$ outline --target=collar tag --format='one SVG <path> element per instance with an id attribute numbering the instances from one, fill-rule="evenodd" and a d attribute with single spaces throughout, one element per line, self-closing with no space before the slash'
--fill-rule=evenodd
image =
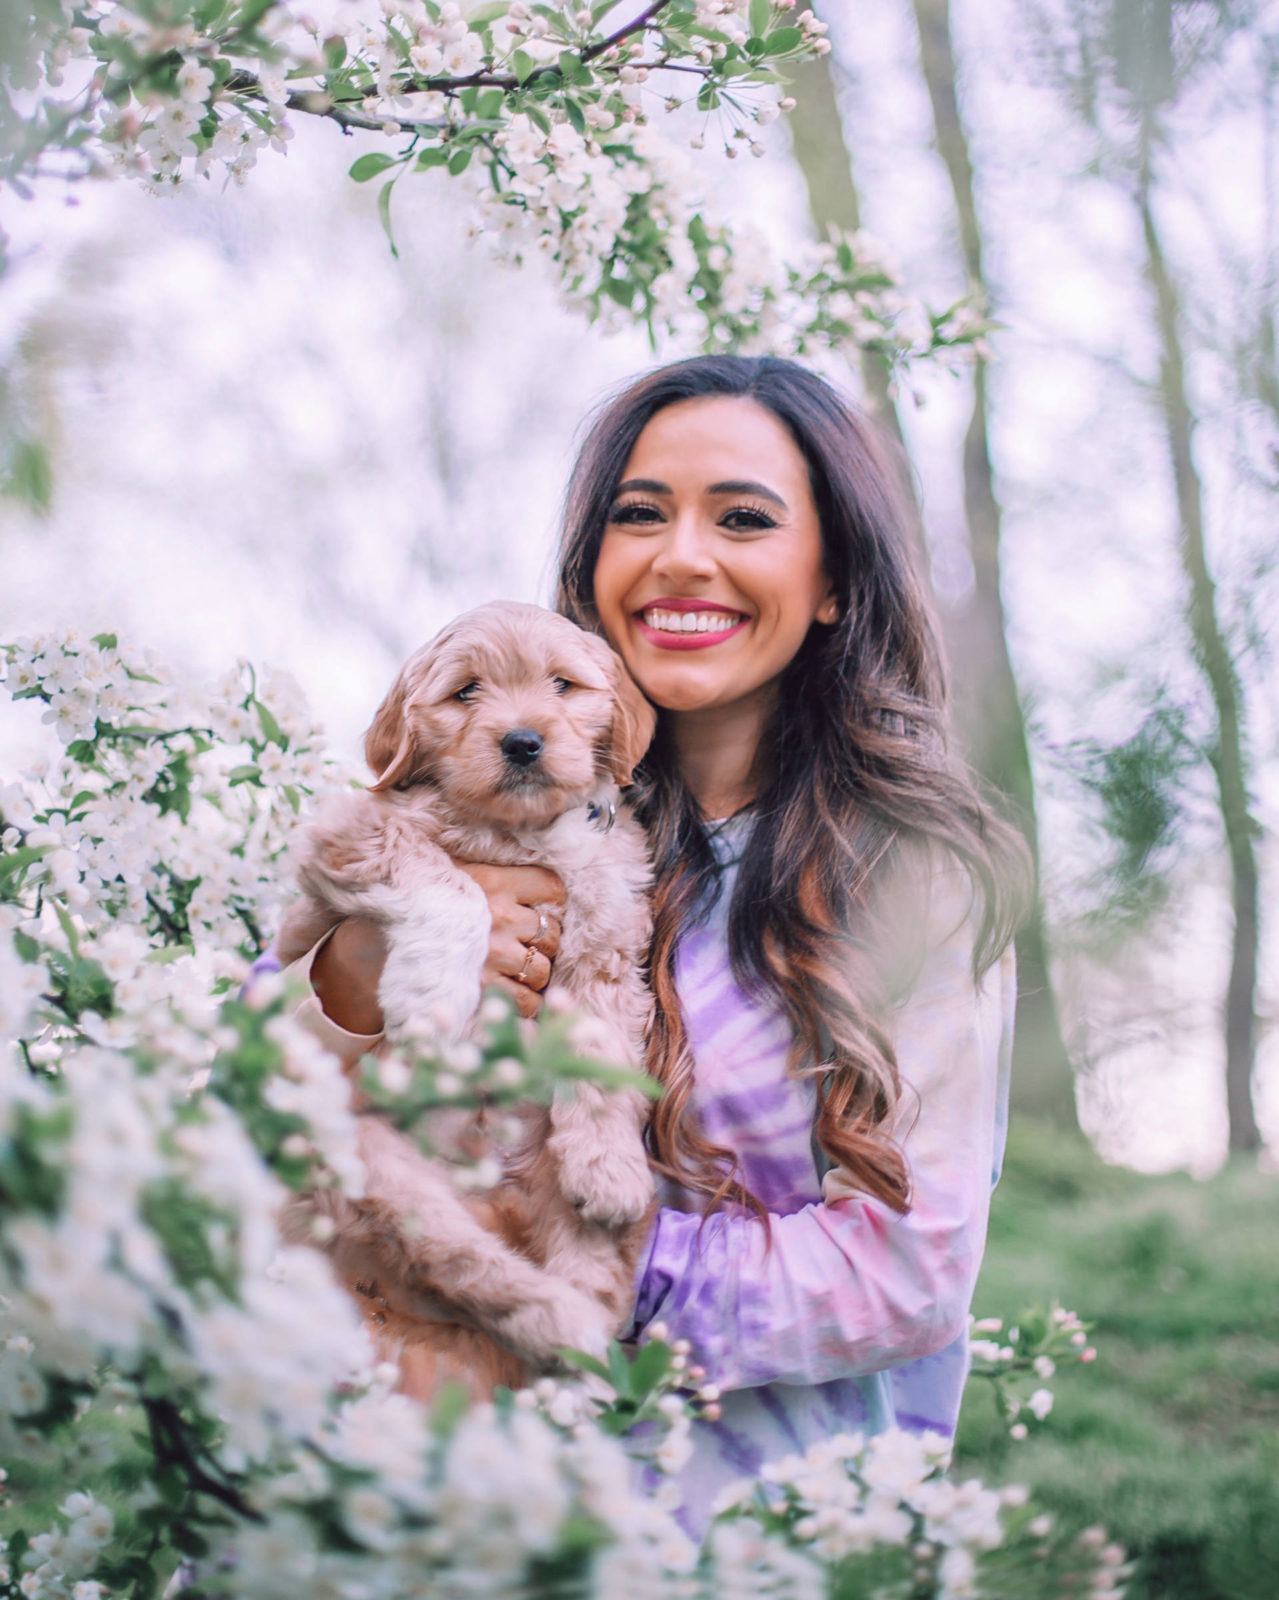
<path id="1" fill-rule="evenodd" d="M 606 833 L 611 830 L 616 820 L 616 806 L 611 798 L 600 801 L 592 801 L 587 804 L 588 820 Z"/>

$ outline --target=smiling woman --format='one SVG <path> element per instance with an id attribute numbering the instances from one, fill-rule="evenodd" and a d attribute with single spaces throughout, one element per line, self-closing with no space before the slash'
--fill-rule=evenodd
<path id="1" fill-rule="evenodd" d="M 627 388 L 601 412 L 586 438 L 568 492 L 557 609 L 610 642 L 657 713 L 657 731 L 628 794 L 654 850 L 653 935 L 647 965 L 655 1002 L 646 1066 L 665 1088 L 649 1127 L 650 1154 L 666 1189 L 636 1277 L 635 1332 L 663 1323 L 721 1392 L 721 1417 L 694 1425 L 694 1457 L 678 1479 L 685 1525 L 703 1530 L 718 1488 L 826 1437 L 893 1427 L 953 1434 L 967 1367 L 967 1320 L 1004 1140 L 1014 992 L 1011 939 L 1027 891 L 1025 851 L 949 753 L 935 634 L 887 467 L 868 424 L 821 380 L 792 362 L 708 356 L 655 371 Z M 528 973 L 525 943 L 547 894 L 489 878 L 493 972 L 535 1003 L 553 964 Z M 318 987 L 330 1018 L 361 985 L 360 963 L 339 952 Z"/>
<path id="2" fill-rule="evenodd" d="M 637 1284 L 636 1329 L 660 1319 L 723 1391 L 721 1419 L 695 1428 L 695 1458 L 680 1477 L 687 1525 L 702 1526 L 718 1486 L 826 1436 L 893 1425 L 952 1433 L 966 1370 L 966 1322 L 1003 1142 L 1013 999 L 1011 934 L 1025 897 L 1025 852 L 947 750 L 942 667 L 892 477 L 869 425 L 823 381 L 790 361 L 701 357 L 640 378 L 601 412 L 585 441 L 568 494 L 558 605 L 570 617 L 605 634 L 658 712 L 658 730 L 632 791 L 657 858 L 650 976 L 657 1003 L 648 1064 L 666 1088 L 650 1129 L 654 1159 L 668 1186 Z"/>

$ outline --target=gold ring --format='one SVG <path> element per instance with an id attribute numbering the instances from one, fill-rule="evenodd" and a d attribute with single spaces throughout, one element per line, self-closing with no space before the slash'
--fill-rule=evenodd
<path id="1" fill-rule="evenodd" d="M 525 944 L 526 954 L 519 973 L 515 981 L 520 984 L 527 984 L 530 968 L 530 964 L 536 952 L 533 944 Z"/>

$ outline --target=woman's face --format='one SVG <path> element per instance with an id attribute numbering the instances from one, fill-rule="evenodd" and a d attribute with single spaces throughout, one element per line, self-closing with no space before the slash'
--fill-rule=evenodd
<path id="1" fill-rule="evenodd" d="M 741 397 L 707 397 L 675 403 L 656 414 L 638 437 L 613 500 L 594 573 L 595 602 L 604 631 L 639 685 L 656 705 L 672 711 L 706 710 L 770 696 L 777 680 L 798 651 L 814 621 L 833 623 L 839 612 L 823 562 L 821 532 L 804 459 L 785 426 L 761 404 Z"/>

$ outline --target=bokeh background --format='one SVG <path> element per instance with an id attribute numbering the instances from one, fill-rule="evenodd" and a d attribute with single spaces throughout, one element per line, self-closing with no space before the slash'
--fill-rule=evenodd
<path id="1" fill-rule="evenodd" d="M 1054 1294 L 1098 1324 L 1099 1368 L 1061 1378 L 1056 1430 L 1019 1448 L 979 1395 L 965 1417 L 965 1459 L 994 1476 L 1023 1476 L 1071 1510 L 1095 1511 L 1148 1555 L 1145 1593 L 1198 1599 L 1279 1594 L 1279 1301 L 1273 1255 L 1279 1134 L 1279 935 L 1271 909 L 1279 873 L 1279 676 L 1275 670 L 1278 457 L 1279 7 L 1187 0 L 825 0 L 834 51 L 797 76 L 797 112 L 766 130 L 767 159 L 725 162 L 713 121 L 667 118 L 672 137 L 707 133 L 704 162 L 721 210 L 761 229 L 781 253 L 833 223 L 875 236 L 911 290 L 939 308 L 980 286 L 999 325 L 978 368 L 916 370 L 891 388 L 876 363 L 827 358 L 826 374 L 867 403 L 900 441 L 952 665 L 960 733 L 974 764 L 1009 791 L 1039 850 L 1040 917 L 1022 942 L 1023 1004 L 1012 1138 L 978 1310 L 1015 1317 L 1021 1301 Z M 0 288 L 0 639 L 65 626 L 110 630 L 157 648 L 180 673 L 212 678 L 239 656 L 289 669 L 349 755 L 400 659 L 455 611 L 490 597 L 548 598 L 559 499 L 584 418 L 616 383 L 683 350 L 593 328 L 560 305 L 548 273 L 498 268 L 468 233 L 469 195 L 438 171 L 399 186 L 394 259 L 374 215 L 375 194 L 346 180 L 353 157 L 376 143 L 300 117 L 287 157 L 265 155 L 243 188 L 198 184 L 162 203 L 121 182 L 46 187 L 0 200 L 7 239 Z M 7 767 L 38 759 L 46 731 L 29 705 L 0 718 L 0 758 Z"/>

